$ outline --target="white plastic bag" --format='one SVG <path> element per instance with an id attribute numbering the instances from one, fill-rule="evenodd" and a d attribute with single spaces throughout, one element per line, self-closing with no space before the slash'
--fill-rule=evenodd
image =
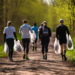
<path id="1" fill-rule="evenodd" d="M 34 30 L 32 34 L 29 30 L 31 42 L 34 43 L 36 38 L 36 36 L 34 32 Z"/>
<path id="2" fill-rule="evenodd" d="M 59 39 L 58 41 L 56 37 L 55 39 L 54 46 L 54 51 L 56 54 L 60 54 L 61 52 L 60 53 L 61 49 L 59 43 Z"/>
<path id="3" fill-rule="evenodd" d="M 67 39 L 67 46 L 68 50 L 72 50 L 74 48 L 72 40 L 70 34 L 68 38 L 68 34 L 66 35 Z"/>
<path id="4" fill-rule="evenodd" d="M 4 44 L 4 52 L 7 54 L 9 54 L 9 48 L 6 42 Z"/>
<path id="5" fill-rule="evenodd" d="M 18 41 L 14 41 L 14 49 L 16 52 L 20 52 L 23 51 L 23 47 L 21 45 L 19 39 Z"/>

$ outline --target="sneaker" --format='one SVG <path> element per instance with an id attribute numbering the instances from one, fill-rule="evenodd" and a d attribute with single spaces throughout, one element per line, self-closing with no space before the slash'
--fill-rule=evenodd
<path id="1" fill-rule="evenodd" d="M 47 54 L 45 54 L 45 60 L 47 60 Z"/>
<path id="2" fill-rule="evenodd" d="M 25 53 L 23 56 L 23 59 L 25 59 Z"/>
<path id="3" fill-rule="evenodd" d="M 29 60 L 28 56 L 26 56 L 26 59 Z"/>
<path id="4" fill-rule="evenodd" d="M 10 56 L 9 59 L 10 61 L 14 61 L 13 60 Z"/>
<path id="5" fill-rule="evenodd" d="M 67 59 L 65 55 L 64 56 L 64 60 L 67 61 Z"/>
<path id="6" fill-rule="evenodd" d="M 42 59 L 45 59 L 45 56 L 43 56 Z"/>
<path id="7" fill-rule="evenodd" d="M 34 50 L 37 51 L 37 49 Z"/>

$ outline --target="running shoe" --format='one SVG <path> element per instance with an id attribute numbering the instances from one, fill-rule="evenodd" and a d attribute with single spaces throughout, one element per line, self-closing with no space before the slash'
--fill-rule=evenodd
<path id="1" fill-rule="evenodd" d="M 45 54 L 45 60 L 47 60 L 47 54 Z"/>
<path id="2" fill-rule="evenodd" d="M 9 59 L 10 61 L 14 61 L 13 60 L 10 56 Z"/>
<path id="3" fill-rule="evenodd" d="M 26 59 L 29 60 L 28 56 L 26 56 Z"/>
<path id="4" fill-rule="evenodd" d="M 43 56 L 42 59 L 45 59 L 45 56 Z"/>
<path id="5" fill-rule="evenodd" d="M 25 59 L 25 53 L 23 56 L 23 59 Z"/>
<path id="6" fill-rule="evenodd" d="M 37 51 L 37 49 L 34 50 Z"/>

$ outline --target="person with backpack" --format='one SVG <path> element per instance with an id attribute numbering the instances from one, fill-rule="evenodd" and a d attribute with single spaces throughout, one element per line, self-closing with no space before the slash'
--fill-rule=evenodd
<path id="1" fill-rule="evenodd" d="M 34 41 L 32 50 L 34 51 L 34 47 L 36 52 L 37 50 L 37 45 L 38 33 L 38 28 L 36 23 L 34 21 L 34 27 L 33 25 L 32 29 L 34 32 L 36 36 L 35 43 Z M 34 44 L 35 44 L 35 45 L 34 46 Z"/>
<path id="2" fill-rule="evenodd" d="M 65 62 L 67 60 L 66 55 L 66 42 L 67 44 L 66 32 L 68 33 L 68 37 L 70 33 L 69 32 L 68 27 L 63 24 L 64 22 L 64 20 L 62 19 L 60 19 L 60 24 L 56 29 L 56 37 L 59 41 L 59 42 L 61 49 L 61 53 L 62 61 L 64 58 Z M 64 52 L 63 50 L 64 47 Z"/>
<path id="3" fill-rule="evenodd" d="M 45 21 L 43 22 L 43 26 L 40 30 L 39 35 L 39 40 L 41 40 L 42 48 L 42 55 L 43 55 L 42 59 L 46 59 L 47 60 L 48 47 L 49 41 L 50 43 L 51 31 L 49 27 L 47 27 L 47 22 Z M 45 49 L 45 53 L 44 55 L 44 51 Z"/>
<path id="4" fill-rule="evenodd" d="M 9 21 L 7 22 L 7 27 L 4 28 L 4 32 L 3 33 L 4 33 L 4 43 L 7 43 L 8 46 L 9 48 L 9 59 L 10 61 L 13 61 L 12 56 L 13 56 L 14 36 L 15 36 L 16 40 L 17 41 L 16 31 L 15 31 L 15 28 L 13 26 L 11 26 L 11 21 Z M 13 36 L 13 35 L 15 35 Z"/>
<path id="5" fill-rule="evenodd" d="M 24 58 L 29 59 L 28 56 L 29 49 L 30 37 L 29 31 L 31 31 L 32 34 L 33 32 L 31 28 L 27 23 L 27 20 L 23 20 L 23 25 L 20 27 L 19 32 L 20 33 L 22 33 L 22 40 L 24 51 L 23 59 L 26 59 Z M 25 49 L 26 47 L 26 51 L 25 53 Z M 25 54 L 26 54 L 26 55 L 25 56 Z"/>

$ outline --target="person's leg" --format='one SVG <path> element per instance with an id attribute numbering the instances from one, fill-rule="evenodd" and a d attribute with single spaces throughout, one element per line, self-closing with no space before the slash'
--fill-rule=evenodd
<path id="1" fill-rule="evenodd" d="M 37 51 L 37 39 L 36 37 L 35 44 L 35 51 Z"/>
<path id="2" fill-rule="evenodd" d="M 67 60 L 66 55 L 66 44 L 63 44 L 64 48 L 64 56 L 65 62 Z"/>
<path id="3" fill-rule="evenodd" d="M 32 49 L 34 52 L 34 43 L 32 43 Z"/>
<path id="4" fill-rule="evenodd" d="M 64 44 L 60 45 L 61 49 L 61 55 L 63 61 L 63 45 Z"/>
<path id="5" fill-rule="evenodd" d="M 11 59 L 13 55 L 13 49 L 14 43 L 14 39 L 11 39 L 11 43 L 10 41 L 11 47 Z"/>
<path id="6" fill-rule="evenodd" d="M 7 38 L 6 42 L 9 48 L 9 59 L 11 54 L 10 51 L 11 51 L 10 48 L 10 42 L 9 44 L 10 40 L 8 39 Z"/>
<path id="7" fill-rule="evenodd" d="M 48 43 L 45 43 L 45 58 L 47 61 L 47 57 L 48 49 Z"/>
<path id="8" fill-rule="evenodd" d="M 30 59 L 28 57 L 29 47 L 30 39 L 27 39 L 26 44 L 27 45 L 26 52 L 26 59 Z"/>
<path id="9" fill-rule="evenodd" d="M 41 45 L 42 43 L 42 55 L 43 55 L 42 59 L 45 59 L 44 54 L 44 42 L 42 41 Z"/>
<path id="10" fill-rule="evenodd" d="M 23 59 L 25 59 L 25 39 L 22 39 L 23 48 L 24 50 Z"/>
<path id="11" fill-rule="evenodd" d="M 12 61 L 11 54 L 11 42 L 12 44 L 11 39 L 7 39 L 6 41 L 9 48 L 9 60 Z"/>

